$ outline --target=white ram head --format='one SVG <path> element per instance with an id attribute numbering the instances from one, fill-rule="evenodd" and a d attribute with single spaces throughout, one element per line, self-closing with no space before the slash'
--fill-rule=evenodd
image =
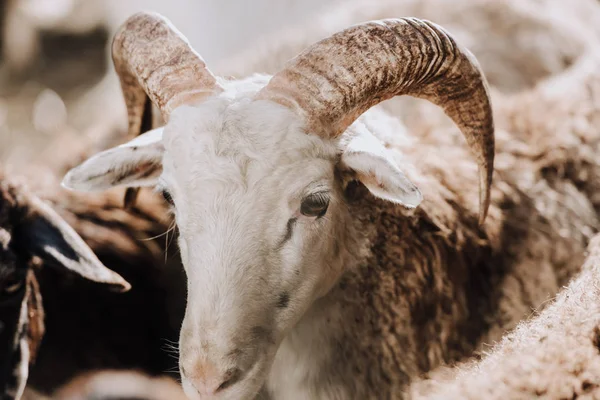
<path id="1" fill-rule="evenodd" d="M 190 398 L 249 399 L 263 386 L 279 345 L 316 299 L 327 293 L 343 273 L 348 255 L 350 214 L 346 202 L 349 183 L 359 181 L 375 196 L 409 207 L 417 207 L 422 196 L 383 146 L 357 118 L 369 108 L 386 99 L 405 94 L 427 99 L 443 108 L 463 132 L 480 168 L 480 223 L 484 220 L 488 206 L 494 154 L 494 128 L 486 80 L 473 56 L 440 27 L 430 22 L 411 18 L 383 20 L 353 26 L 313 45 L 288 63 L 284 69 L 273 77 L 257 75 L 241 81 L 216 78 L 182 35 L 161 15 L 140 12 L 127 20 L 113 41 L 113 57 L 128 108 L 131 135 L 148 130 L 152 103 L 161 110 L 166 126 L 145 133 L 124 145 L 100 153 L 69 172 L 62 185 L 87 192 L 118 186 L 156 186 L 172 204 L 180 234 L 179 244 L 188 279 L 188 305 L 180 336 L 180 367 L 184 389 Z"/>

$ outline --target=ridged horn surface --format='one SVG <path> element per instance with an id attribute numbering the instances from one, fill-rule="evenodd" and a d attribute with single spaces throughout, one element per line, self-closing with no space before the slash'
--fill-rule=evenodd
<path id="1" fill-rule="evenodd" d="M 306 119 L 307 131 L 328 138 L 334 138 L 342 134 L 360 115 L 373 106 L 394 96 L 407 95 L 428 100 L 442 108 L 461 130 L 478 164 L 480 181 L 480 203 L 479 222 L 483 224 L 489 208 L 494 158 L 494 124 L 487 82 L 475 57 L 465 48 L 461 46 L 441 27 L 431 22 L 414 18 L 403 18 L 376 21 L 355 25 L 318 42 L 288 62 L 282 70 L 273 76 L 268 85 L 257 95 L 257 99 L 268 99 L 294 109 Z"/>

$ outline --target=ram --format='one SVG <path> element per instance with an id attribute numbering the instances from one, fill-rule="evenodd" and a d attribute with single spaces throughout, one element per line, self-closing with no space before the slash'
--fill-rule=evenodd
<path id="1" fill-rule="evenodd" d="M 519 125 L 498 96 L 502 126 L 495 131 L 488 86 L 475 57 L 438 24 L 414 18 L 388 19 L 355 25 L 309 46 L 273 76 L 257 74 L 240 80 L 217 78 L 169 21 L 156 13 L 138 13 L 126 21 L 113 40 L 113 56 L 128 108 L 130 133 L 139 134 L 154 104 L 160 109 L 166 124 L 143 134 L 128 143 L 97 154 L 68 172 L 62 185 L 75 190 L 96 192 L 115 187 L 156 187 L 171 202 L 179 231 L 178 242 L 188 281 L 187 306 L 179 339 L 181 380 L 188 398 L 250 399 L 263 388 L 275 399 L 361 399 L 400 398 L 413 378 L 436 367 L 471 355 L 484 343 L 494 341 L 559 290 L 581 266 L 586 244 L 600 226 L 594 206 L 594 185 L 542 166 L 549 154 L 536 152 L 538 143 L 528 144 L 530 126 Z M 403 94 L 431 101 L 447 114 L 425 107 L 422 129 L 410 130 L 377 103 Z M 597 152 L 599 138 L 590 131 L 585 148 Z M 597 161 L 586 166 L 591 177 L 599 170 Z M 559 134 L 568 139 L 575 133 L 568 130 Z M 466 139 L 469 150 L 461 143 L 460 131 Z"/>
<path id="2" fill-rule="evenodd" d="M 40 185 L 33 180 L 7 176 L 0 178 L 0 261 L 0 306 L 2 361 L 0 380 L 3 398 L 19 399 L 25 385 L 44 393 L 49 393 L 76 375 L 91 368 L 137 368 L 152 374 L 161 374 L 177 365 L 167 350 L 168 340 L 176 341 L 185 306 L 184 299 L 178 293 L 185 289 L 185 279 L 175 250 L 167 257 L 168 234 L 165 238 L 169 220 L 162 200 L 151 194 L 130 211 L 122 210 L 122 194 L 109 193 L 100 198 L 51 189 L 59 187 L 56 175 L 53 182 L 47 175 L 39 175 Z M 110 291 L 96 282 L 105 283 L 120 290 L 132 288 L 125 293 Z M 106 264 L 117 272 L 106 269 Z M 77 278 L 76 273 L 88 280 Z"/>

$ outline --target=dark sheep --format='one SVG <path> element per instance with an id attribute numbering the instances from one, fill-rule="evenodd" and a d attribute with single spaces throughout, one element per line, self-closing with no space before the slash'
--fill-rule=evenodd
<path id="1" fill-rule="evenodd" d="M 0 234 L 2 245 L 0 268 L 0 313 L 2 324 L 0 339 L 3 365 L 0 377 L 6 380 L 4 395 L 18 399 L 24 384 L 46 395 L 81 372 L 105 368 L 137 368 L 149 374 L 177 373 L 177 360 L 172 354 L 178 338 L 178 331 L 185 307 L 185 280 L 177 251 L 171 244 L 174 235 L 165 206 L 153 193 L 145 193 L 136 207 L 126 211 L 122 209 L 122 194 L 114 193 L 98 196 L 75 194 L 59 189 L 58 181 L 46 170 L 32 166 L 21 178 L 0 176 Z M 90 259 L 97 257 L 94 265 L 97 269 L 109 267 L 120 286 L 133 287 L 125 293 L 106 290 L 105 286 L 91 281 L 72 262 L 62 265 L 70 258 L 83 252 Z M 43 251 L 46 242 L 66 257 L 60 258 Z M 55 162 L 54 169 L 59 170 L 70 165 L 66 156 L 61 165 Z M 18 347 L 15 338 L 27 338 L 30 345 Z M 65 230 L 80 239 L 61 240 Z M 76 276 L 65 269 L 78 272 L 88 280 Z M 93 148 L 90 143 L 70 153 L 75 154 L 83 147 Z M 53 228 L 56 223 L 62 231 Z M 72 247 L 73 242 L 82 248 Z"/>

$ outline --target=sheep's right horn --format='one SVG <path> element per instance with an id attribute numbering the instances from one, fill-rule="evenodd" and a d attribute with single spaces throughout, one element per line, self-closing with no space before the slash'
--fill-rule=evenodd
<path id="1" fill-rule="evenodd" d="M 142 12 L 129 17 L 117 31 L 112 44 L 112 57 L 115 68 L 120 80 L 128 115 L 129 136 L 134 137 L 152 128 L 151 102 L 159 108 L 166 122 L 171 111 L 178 106 L 186 103 L 199 101 L 206 96 L 220 92 L 222 88 L 217 82 L 215 77 L 207 67 L 201 56 L 192 49 L 187 40 L 166 18 L 156 13 Z M 125 198 L 125 208 L 131 207 L 137 198 L 138 188 L 128 188 Z"/>
<path id="2" fill-rule="evenodd" d="M 215 77 L 207 67 L 200 55 L 193 50 L 184 36 L 164 17 L 156 13 L 142 12 L 133 15 L 126 20 L 115 35 L 112 46 L 112 55 L 115 68 L 121 82 L 129 117 L 129 132 L 135 134 L 139 133 L 143 112 L 146 105 L 146 94 L 161 111 L 165 120 L 173 109 L 182 104 L 199 100 L 206 96 L 222 90 Z"/>

